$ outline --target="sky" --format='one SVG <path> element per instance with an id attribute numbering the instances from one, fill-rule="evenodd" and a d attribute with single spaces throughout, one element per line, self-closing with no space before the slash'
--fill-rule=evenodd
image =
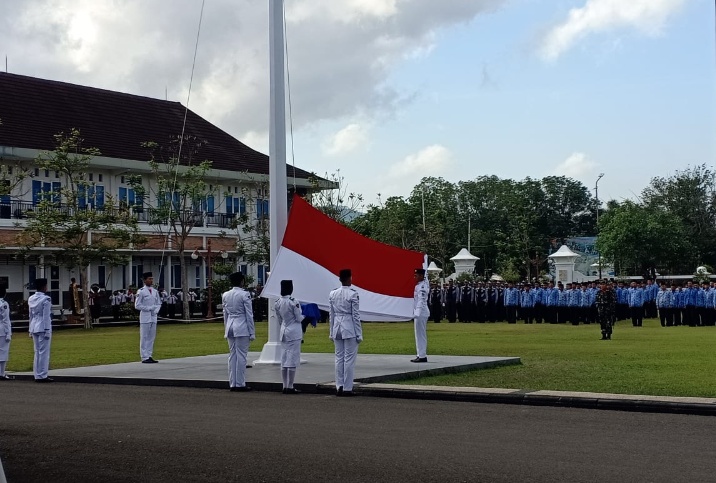
<path id="1" fill-rule="evenodd" d="M 561 174 L 579 180 L 592 189 L 600 172 L 599 199 L 636 199 L 651 178 L 699 164 L 713 165 L 716 153 L 716 69 L 714 1 L 696 0 L 285 0 L 294 149 L 296 166 L 321 174 L 341 172 L 348 192 L 362 193 L 367 204 L 392 196 L 406 196 L 423 176 L 439 176 L 454 182 L 489 175 L 517 179 Z M 0 0 L 0 55 L 7 56 L 8 72 L 178 101 L 186 105 L 202 1 L 193 0 Z M 253 148 L 268 153 L 269 92 L 268 0 L 205 0 L 189 108 Z"/>

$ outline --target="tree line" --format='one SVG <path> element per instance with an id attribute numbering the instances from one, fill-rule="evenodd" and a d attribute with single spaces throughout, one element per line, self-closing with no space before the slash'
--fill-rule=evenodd
<path id="1" fill-rule="evenodd" d="M 550 176 L 539 179 L 527 178 L 518 181 L 490 176 L 452 183 L 440 178 L 426 177 L 405 197 L 390 197 L 366 208 L 365 214 L 349 223 L 350 227 L 363 235 L 388 244 L 425 252 L 449 275 L 454 268 L 449 259 L 470 243 L 471 252 L 479 258 L 475 274 L 488 277 L 495 272 L 508 279 L 531 278 L 545 274 L 548 269 L 547 256 L 569 237 L 598 236 L 597 247 L 605 263 L 612 263 L 618 275 L 693 274 L 697 266 L 716 267 L 716 175 L 706 164 L 677 171 L 667 177 L 654 177 L 636 200 L 610 201 L 600 206 L 590 190 L 579 181 L 561 176 Z M 597 227 L 597 208 L 600 216 Z"/>

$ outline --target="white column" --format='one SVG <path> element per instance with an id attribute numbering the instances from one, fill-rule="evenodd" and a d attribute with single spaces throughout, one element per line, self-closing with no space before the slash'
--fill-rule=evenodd
<path id="1" fill-rule="evenodd" d="M 285 101 L 284 36 L 283 0 L 269 0 L 270 71 L 270 150 L 269 179 L 270 201 L 270 265 L 274 264 L 287 224 L 287 187 L 286 164 L 286 124 Z M 254 364 L 280 364 L 279 326 L 273 310 L 274 300 L 269 300 L 268 342 L 264 346 L 260 357 Z"/>

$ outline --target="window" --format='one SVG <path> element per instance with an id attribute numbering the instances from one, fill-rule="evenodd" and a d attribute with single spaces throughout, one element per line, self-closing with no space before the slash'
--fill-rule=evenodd
<path id="1" fill-rule="evenodd" d="M 102 174 L 98 174 L 98 180 L 99 182 L 103 182 L 103 176 Z"/>
<path id="2" fill-rule="evenodd" d="M 33 205 L 36 205 L 43 200 L 50 200 L 54 203 L 59 204 L 61 201 L 61 182 L 45 182 L 38 180 L 32 180 L 32 199 Z"/>
<path id="3" fill-rule="evenodd" d="M 214 215 L 215 207 L 215 199 L 213 195 L 208 195 L 206 201 L 206 210 L 209 215 Z"/>
<path id="4" fill-rule="evenodd" d="M 103 209 L 105 201 L 104 190 L 104 186 L 100 185 L 86 186 L 82 185 L 78 185 L 78 207 L 81 209 L 88 207 L 96 209 Z"/>
<path id="5" fill-rule="evenodd" d="M 35 168 L 34 171 L 34 175 L 35 177 L 39 177 L 39 168 Z"/>
<path id="6" fill-rule="evenodd" d="M 257 199 L 256 202 L 256 207 L 257 219 L 265 218 L 269 218 L 269 200 L 265 200 Z"/>
<path id="7" fill-rule="evenodd" d="M 93 173 L 89 173 L 88 178 L 89 181 L 93 181 L 94 180 L 93 177 Z"/>
<path id="8" fill-rule="evenodd" d="M 106 278 L 106 267 L 102 265 L 101 265 L 97 267 L 98 271 L 98 278 L 97 282 L 100 288 L 105 288 Z"/>
<path id="9" fill-rule="evenodd" d="M 226 214 L 236 214 L 241 215 L 245 214 L 246 210 L 246 202 L 245 198 L 226 196 Z"/>
<path id="10" fill-rule="evenodd" d="M 132 268 L 131 275 L 132 285 L 136 287 L 140 287 L 142 285 L 142 281 L 141 277 L 143 272 L 143 265 L 133 265 Z"/>
<path id="11" fill-rule="evenodd" d="M 120 178 L 120 182 L 121 184 L 125 184 L 125 176 L 121 176 Z"/>
<path id="12" fill-rule="evenodd" d="M 55 171 L 55 178 L 59 178 L 59 172 L 57 171 Z"/>
<path id="13" fill-rule="evenodd" d="M 45 169 L 47 170 L 44 170 L 44 177 L 47 177 L 45 178 L 49 177 L 49 170 Z"/>
<path id="14" fill-rule="evenodd" d="M 135 195 L 135 190 L 132 188 L 119 187 L 119 199 L 120 205 L 125 207 L 130 206 L 136 206 L 141 207 L 143 204 L 143 195 Z"/>
<path id="15" fill-rule="evenodd" d="M 181 266 L 177 264 L 172 266 L 171 286 L 174 288 L 180 288 L 181 286 Z"/>
<path id="16" fill-rule="evenodd" d="M 195 287 L 200 287 L 202 286 L 201 281 L 201 266 L 196 266 L 195 269 Z"/>

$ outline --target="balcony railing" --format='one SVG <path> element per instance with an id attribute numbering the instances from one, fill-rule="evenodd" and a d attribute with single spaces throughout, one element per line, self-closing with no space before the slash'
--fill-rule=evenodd
<path id="1" fill-rule="evenodd" d="M 89 210 L 100 211 L 110 215 L 114 215 L 120 220 L 124 217 L 131 216 L 140 223 L 146 223 L 155 225 L 168 224 L 170 219 L 182 223 L 190 224 L 195 227 L 203 227 L 236 228 L 237 213 L 226 213 L 210 212 L 199 210 L 172 210 L 138 207 L 130 207 L 125 205 L 115 206 L 105 206 L 101 208 L 96 208 L 89 205 L 78 210 Z M 70 215 L 73 209 L 65 205 L 37 205 L 30 202 L 18 201 L 12 201 L 8 203 L 0 203 L 0 219 L 9 219 L 20 220 L 29 218 L 40 209 L 55 210 Z"/>

